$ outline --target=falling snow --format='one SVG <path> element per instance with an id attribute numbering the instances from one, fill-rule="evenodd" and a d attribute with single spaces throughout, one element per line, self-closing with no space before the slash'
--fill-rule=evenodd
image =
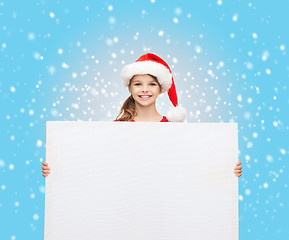
<path id="1" fill-rule="evenodd" d="M 1 189 L 0 210 L 9 212 L 11 219 L 18 218 L 21 212 L 28 223 L 24 226 L 23 237 L 17 229 L 9 231 L 9 239 L 30 239 L 31 231 L 38 234 L 36 238 L 42 237 L 45 184 L 40 168 L 45 158 L 45 133 L 46 121 L 112 121 L 117 115 L 124 101 L 129 95 L 127 89 L 123 87 L 120 77 L 121 70 L 124 65 L 136 60 L 142 53 L 151 52 L 158 54 L 166 60 L 172 71 L 178 95 L 178 102 L 188 110 L 187 122 L 238 123 L 238 158 L 242 163 L 243 174 L 239 181 L 239 214 L 240 231 L 245 239 L 279 239 L 285 239 L 289 234 L 281 215 L 288 210 L 288 129 L 288 95 L 289 62 L 287 54 L 288 44 L 288 34 L 284 25 L 289 20 L 283 9 L 278 9 L 276 3 L 262 2 L 263 6 L 256 2 L 233 2 L 220 0 L 200 2 L 192 2 L 190 7 L 181 2 L 161 4 L 159 0 L 152 0 L 142 3 L 138 1 L 102 3 L 90 2 L 65 5 L 60 1 L 48 5 L 41 1 L 34 4 L 27 2 L 23 9 L 12 5 L 7 1 L 0 2 L 1 30 L 0 49 L 3 60 L 0 69 L 1 140 L 5 145 L 5 150 L 0 153 Z M 157 110 L 164 116 L 172 105 L 164 93 L 158 98 Z"/>

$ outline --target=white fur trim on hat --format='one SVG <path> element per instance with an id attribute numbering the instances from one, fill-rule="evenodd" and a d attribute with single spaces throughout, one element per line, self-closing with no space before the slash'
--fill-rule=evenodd
<path id="1" fill-rule="evenodd" d="M 128 87 L 130 80 L 134 75 L 143 74 L 150 74 L 156 77 L 158 81 L 161 86 L 161 89 L 163 93 L 168 91 L 170 88 L 172 84 L 172 75 L 169 70 L 169 69 L 164 66 L 163 64 L 152 61 L 138 61 L 140 62 L 135 62 L 127 65 L 122 69 L 121 76 L 123 83 L 126 87 Z"/>
<path id="2" fill-rule="evenodd" d="M 168 112 L 166 118 L 167 116 L 168 121 L 171 122 L 184 122 L 186 118 L 186 112 L 185 108 L 181 107 L 182 106 L 178 106 L 176 107 L 175 107 Z"/>

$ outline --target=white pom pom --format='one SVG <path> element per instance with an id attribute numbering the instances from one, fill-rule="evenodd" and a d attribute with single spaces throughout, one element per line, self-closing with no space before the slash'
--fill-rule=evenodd
<path id="1" fill-rule="evenodd" d="M 173 122 L 184 122 L 186 118 L 186 112 L 185 108 L 181 107 L 182 106 L 177 106 L 172 109 L 167 113 L 167 117 L 168 121 Z"/>

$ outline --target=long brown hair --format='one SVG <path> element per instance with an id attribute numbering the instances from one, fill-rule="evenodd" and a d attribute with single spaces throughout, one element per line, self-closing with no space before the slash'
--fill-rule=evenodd
<path id="1" fill-rule="evenodd" d="M 125 101 L 121 108 L 121 109 L 118 115 L 116 118 L 116 120 L 121 121 L 130 121 L 134 119 L 134 117 L 138 114 L 137 109 L 135 105 L 135 101 L 132 95 L 130 95 Z M 161 87 L 157 80 L 157 79 L 155 76 L 148 74 L 149 75 L 155 79 L 160 87 Z M 130 81 L 129 85 L 130 87 L 133 76 L 130 80 Z M 120 118 L 117 118 L 119 117 L 120 115 Z"/>

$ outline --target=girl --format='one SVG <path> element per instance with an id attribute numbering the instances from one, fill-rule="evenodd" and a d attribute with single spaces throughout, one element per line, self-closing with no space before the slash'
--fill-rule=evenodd
<path id="1" fill-rule="evenodd" d="M 165 61 L 156 55 L 151 53 L 147 53 L 139 58 L 136 62 L 126 65 L 121 72 L 121 76 L 123 83 L 128 89 L 131 95 L 125 101 L 115 121 L 147 122 L 184 122 L 186 117 L 186 112 L 184 108 L 178 105 L 177 95 L 171 70 Z M 168 95 L 174 107 L 174 108 L 167 113 L 167 117 L 160 114 L 157 112 L 155 104 L 156 100 L 160 94 L 168 91 Z M 47 162 L 43 162 L 42 170 L 44 178 L 50 174 L 50 168 Z M 234 168 L 234 172 L 237 177 L 241 177 L 242 168 L 239 160 Z"/>

